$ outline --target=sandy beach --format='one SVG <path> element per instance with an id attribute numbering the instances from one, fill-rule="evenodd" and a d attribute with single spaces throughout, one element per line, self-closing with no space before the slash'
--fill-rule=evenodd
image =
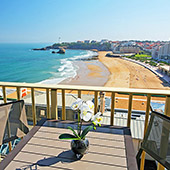
<path id="1" fill-rule="evenodd" d="M 76 77 L 65 80 L 60 83 L 61 84 L 83 85 L 96 86 L 116 87 L 125 88 L 131 88 L 152 89 L 169 89 L 169 87 L 167 87 L 166 83 L 162 82 L 156 75 L 144 67 L 132 62 L 124 60 L 120 58 L 112 58 L 104 56 L 109 52 L 103 51 L 100 52 L 98 52 L 99 56 L 98 57 L 99 60 L 82 61 L 78 61 L 75 63 L 79 68 L 78 72 Z"/>
<path id="2" fill-rule="evenodd" d="M 105 86 L 110 87 L 136 88 L 147 89 L 169 89 L 169 87 L 167 87 L 167 84 L 163 82 L 153 73 L 149 70 L 145 68 L 144 67 L 132 62 L 124 60 L 120 58 L 115 58 L 105 57 L 105 54 L 108 52 L 99 52 L 99 61 L 100 61 L 109 69 L 110 73 L 109 79 L 105 85 Z"/>
<path id="3" fill-rule="evenodd" d="M 97 60 L 93 60 L 83 61 L 80 60 L 73 63 L 80 69 L 78 69 L 77 74 L 74 78 L 69 78 L 59 83 L 60 84 L 78 85 L 87 85 L 100 86 L 104 86 L 107 82 L 110 74 L 109 70 L 105 67 L 103 63 Z"/>

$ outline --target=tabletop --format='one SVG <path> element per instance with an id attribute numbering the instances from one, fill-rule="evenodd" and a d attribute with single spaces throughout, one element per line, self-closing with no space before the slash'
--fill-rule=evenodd
<path id="1" fill-rule="evenodd" d="M 98 127 L 96 131 L 90 131 L 87 137 L 90 143 L 88 153 L 83 156 L 80 160 L 77 160 L 74 154 L 70 149 L 70 141 L 66 140 L 59 140 L 58 136 L 63 133 L 70 133 L 71 131 L 67 129 L 67 126 L 73 126 L 71 127 L 76 128 L 75 122 L 65 122 L 52 121 L 46 120 L 48 121 L 43 121 L 38 125 L 33 128 L 21 141 L 11 153 L 4 159 L 0 165 L 0 169 L 3 168 L 8 170 L 14 169 L 18 170 L 25 169 L 44 169 L 42 170 L 50 169 L 73 170 L 92 170 L 96 169 L 101 170 L 105 169 L 106 170 L 115 169 L 113 170 L 137 169 L 136 159 L 131 136 L 129 128 L 124 127 L 106 126 Z M 86 127 L 86 125 L 83 126 Z"/>

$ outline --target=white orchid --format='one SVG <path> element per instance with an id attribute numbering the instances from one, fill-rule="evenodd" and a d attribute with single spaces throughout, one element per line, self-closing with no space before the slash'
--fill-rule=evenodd
<path id="1" fill-rule="evenodd" d="M 87 103 L 83 102 L 80 108 L 80 112 L 81 110 L 80 114 L 80 118 L 84 120 L 85 121 L 89 121 L 92 117 L 93 113 L 89 107 Z"/>
<path id="2" fill-rule="evenodd" d="M 86 102 L 79 98 L 72 104 L 72 107 L 71 105 L 72 110 L 79 110 L 80 112 L 79 111 L 80 115 L 80 118 L 85 121 L 89 121 L 91 118 L 91 120 L 95 126 L 98 125 L 100 125 L 100 123 L 102 119 L 100 116 L 101 114 L 101 112 L 98 112 L 98 113 L 94 115 L 94 103 L 91 101 L 90 100 Z"/>
<path id="3" fill-rule="evenodd" d="M 101 116 L 101 112 L 96 113 L 95 115 L 93 115 L 91 119 L 94 125 L 100 125 L 100 124 L 102 120 L 103 119 L 99 116 Z"/>
<path id="4" fill-rule="evenodd" d="M 86 102 L 91 111 L 94 113 L 94 103 L 91 101 L 89 100 Z"/>
<path id="5" fill-rule="evenodd" d="M 79 98 L 71 105 L 72 110 L 77 110 L 78 119 L 77 134 L 76 132 L 72 127 L 68 127 L 73 133 L 73 135 L 66 133 L 60 135 L 59 138 L 59 139 L 72 140 L 84 140 L 86 136 L 90 130 L 95 129 L 96 131 L 96 127 L 97 125 L 101 126 L 100 123 L 102 119 L 100 116 L 101 114 L 99 111 L 98 113 L 94 115 L 94 106 L 93 102 L 89 101 L 85 102 Z M 93 124 L 89 126 L 87 126 L 83 131 L 82 128 L 82 120 L 86 121 L 90 121 L 91 120 Z"/>
<path id="6" fill-rule="evenodd" d="M 73 111 L 74 110 L 80 109 L 81 106 L 83 102 L 82 99 L 78 98 L 72 105 L 71 107 Z"/>
<path id="7" fill-rule="evenodd" d="M 86 102 L 85 103 L 82 99 L 78 98 L 72 105 L 72 107 L 71 105 L 72 110 L 79 110 L 80 112 L 80 118 L 84 120 L 85 121 L 89 121 L 91 118 L 94 112 L 94 106 L 93 102 L 90 101 L 90 100 Z"/>

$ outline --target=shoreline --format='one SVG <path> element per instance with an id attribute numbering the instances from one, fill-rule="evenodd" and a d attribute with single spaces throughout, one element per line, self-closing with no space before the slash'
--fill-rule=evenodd
<path id="1" fill-rule="evenodd" d="M 77 75 L 75 77 L 71 77 L 64 80 L 59 83 L 59 84 L 70 85 L 79 85 L 100 86 L 104 86 L 104 85 L 108 80 L 110 73 L 108 69 L 98 60 L 94 59 L 96 60 L 90 59 L 92 60 L 84 60 L 76 61 L 73 63 L 77 68 L 78 66 Z"/>

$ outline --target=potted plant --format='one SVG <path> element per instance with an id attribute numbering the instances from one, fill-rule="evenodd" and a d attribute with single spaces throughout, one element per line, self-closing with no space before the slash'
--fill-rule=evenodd
<path id="1" fill-rule="evenodd" d="M 73 134 L 64 133 L 59 136 L 59 139 L 64 140 L 72 140 L 71 143 L 71 148 L 78 158 L 83 156 L 85 154 L 89 147 L 89 142 L 87 138 L 86 140 L 86 136 L 90 130 L 95 129 L 96 131 L 96 126 L 101 126 L 100 121 L 101 123 L 102 118 L 100 117 L 101 113 L 99 111 L 98 113 L 94 115 L 94 106 L 93 102 L 89 101 L 83 101 L 83 100 L 79 98 L 72 104 L 71 109 L 77 111 L 78 118 L 78 122 L 77 133 L 72 127 L 68 126 L 70 127 L 66 127 L 71 130 Z M 82 126 L 83 121 L 87 122 L 90 121 L 93 123 L 87 127 L 86 127 L 83 131 Z"/>

